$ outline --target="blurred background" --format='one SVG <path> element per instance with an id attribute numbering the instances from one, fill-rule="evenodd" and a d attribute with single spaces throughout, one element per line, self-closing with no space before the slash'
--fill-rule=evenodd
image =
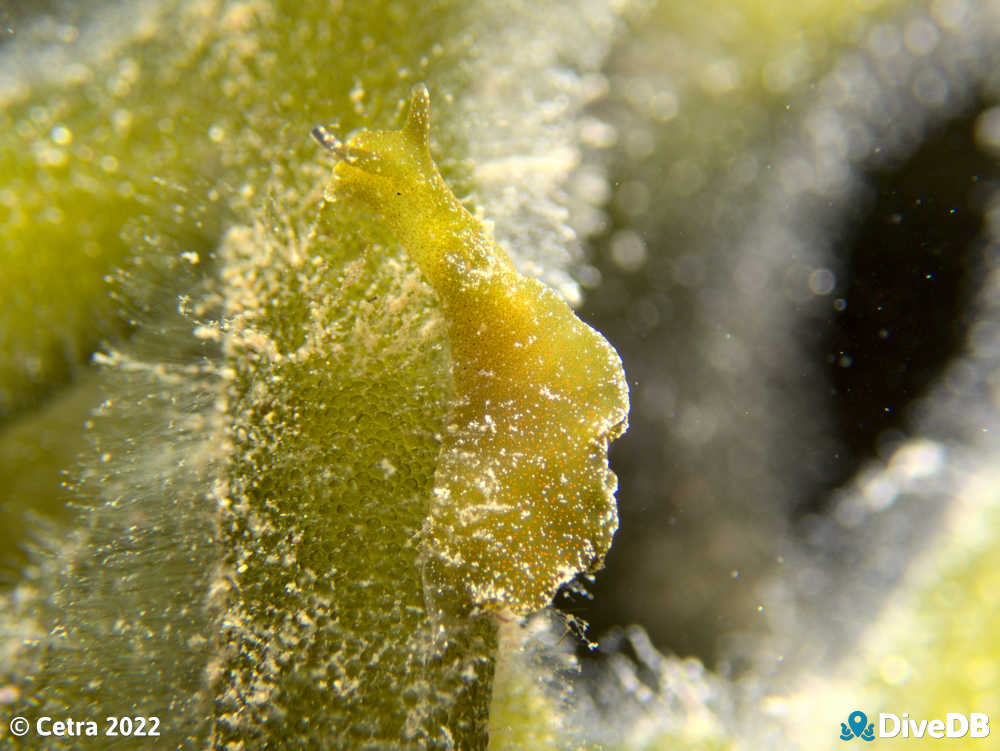
<path id="1" fill-rule="evenodd" d="M 841 496 L 915 438 L 961 443 L 982 438 L 996 404 L 988 387 L 956 394 L 948 376 L 957 367 L 983 367 L 980 384 L 989 382 L 992 364 L 973 364 L 969 333 L 992 330 L 988 279 L 994 261 L 998 174 L 995 8 L 973 3 L 883 4 L 718 2 L 709 4 L 661 3 L 650 9 L 616 47 L 605 65 L 610 91 L 595 113 L 615 126 L 616 140 L 608 159 L 609 216 L 595 239 L 592 276 L 601 282 L 581 311 L 620 348 L 634 390 L 631 431 L 613 447 L 613 463 L 621 479 L 622 528 L 606 569 L 597 576 L 595 599 L 572 606 L 599 630 L 625 621 L 643 623 L 659 646 L 714 661 L 729 638 L 768 627 L 764 581 L 776 577 L 819 603 L 832 596 L 826 587 L 855 589 L 852 531 L 826 529 Z M 904 557 L 915 556 L 949 501 L 939 497 L 884 523 L 906 527 Z M 789 569 L 782 559 L 803 550 L 822 555 L 825 585 Z M 889 587 L 906 564 L 900 560 L 879 570 L 863 587 Z"/>

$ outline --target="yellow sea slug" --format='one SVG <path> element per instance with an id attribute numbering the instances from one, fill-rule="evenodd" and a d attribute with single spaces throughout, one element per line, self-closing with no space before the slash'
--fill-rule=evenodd
<path id="1" fill-rule="evenodd" d="M 618 481 L 607 465 L 607 444 L 626 429 L 628 410 L 628 389 L 619 355 L 602 335 L 581 321 L 559 294 L 538 281 L 521 275 L 481 222 L 457 200 L 437 170 L 429 151 L 429 94 L 423 85 L 415 87 L 406 124 L 398 131 L 362 131 L 342 142 L 320 127 L 312 134 L 340 159 L 333 170 L 332 198 L 363 201 L 383 220 L 435 290 L 447 321 L 454 394 L 437 467 L 429 514 L 422 531 L 424 578 L 430 602 L 456 602 L 502 615 L 523 615 L 547 606 L 558 587 L 582 572 L 600 569 L 618 523 L 614 494 Z"/>

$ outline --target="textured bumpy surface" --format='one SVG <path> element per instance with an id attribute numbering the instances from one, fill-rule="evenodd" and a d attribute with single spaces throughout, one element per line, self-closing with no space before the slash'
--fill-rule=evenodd
<path id="1" fill-rule="evenodd" d="M 101 355 L 107 397 L 77 497 L 95 509 L 74 544 L 64 543 L 37 582 L 0 606 L 0 634 L 35 671 L 4 657 L 0 702 L 56 715 L 158 714 L 162 742 L 173 748 L 484 748 L 496 644 L 494 619 L 439 596 L 431 618 L 424 595 L 426 547 L 422 542 L 453 395 L 447 333 L 438 297 L 374 212 L 350 202 L 324 206 L 321 192 L 328 172 L 306 134 L 307 125 L 329 117 L 342 131 L 397 122 L 414 78 L 428 80 L 437 92 L 441 125 L 434 146 L 442 171 L 459 194 L 471 193 L 505 231 L 515 261 L 572 293 L 566 261 L 570 222 L 562 185 L 582 158 L 574 120 L 596 89 L 580 77 L 597 67 L 611 36 L 611 8 L 550 30 L 513 3 L 489 6 L 464 2 L 343 4 L 326 0 L 164 0 L 152 4 L 150 22 L 121 28 L 79 79 L 60 66 L 8 96 L 0 158 L 13 179 L 0 186 L 0 218 L 11 218 L 0 288 L 18 291 L 1 313 L 0 350 L 13 354 L 0 365 L 0 413 L 26 409 L 55 382 L 63 359 L 68 373 L 114 330 L 113 312 L 136 329 Z M 544 54 L 509 58 L 491 22 L 523 42 L 531 37 Z M 0 515 L 20 517 L 27 494 L 0 496 Z M 123 264 L 121 298 L 108 299 L 102 278 Z M 512 128 L 496 102 L 527 114 Z M 95 738 L 93 748 L 130 746 L 130 742 Z M 561 160 L 536 159 L 531 149 L 559 151 Z M 553 4 L 544 12 L 575 15 L 579 9 Z M 585 38 L 587 54 L 563 54 Z M 559 103 L 558 120 L 541 102 Z M 73 737 L 48 746 L 76 748 Z M 40 646 L 24 656 L 22 639 Z"/>
<path id="2" fill-rule="evenodd" d="M 227 554 L 218 587 L 222 610 L 222 653 L 214 670 L 216 748 L 253 738 L 252 746 L 291 733 L 297 744 L 351 748 L 387 744 L 427 748 L 485 748 L 496 638 L 492 619 L 476 613 L 478 604 L 520 613 L 546 606 L 557 585 L 601 561 L 616 526 L 614 480 L 606 464 L 607 440 L 625 421 L 626 397 L 621 365 L 609 344 L 579 321 L 556 293 L 519 275 L 445 185 L 429 157 L 426 89 L 420 88 L 403 131 L 364 131 L 344 146 L 320 130 L 318 136 L 344 158 L 335 169 L 335 194 L 368 199 L 410 258 L 380 234 L 355 231 L 368 206 L 349 199 L 324 207 L 317 190 L 305 196 L 284 229 L 263 224 L 231 230 L 224 245 L 224 324 L 202 335 L 223 340 L 229 362 L 227 481 L 217 488 Z M 409 170 L 407 186 L 386 176 L 389 169 Z M 472 495 L 474 482 L 495 496 Z"/>
<path id="3" fill-rule="evenodd" d="M 361 748 L 386 743 L 395 748 L 480 748 L 485 745 L 494 645 L 492 624 L 485 618 L 452 623 L 436 633 L 426 615 L 416 537 L 427 515 L 444 409 L 450 390 L 446 350 L 439 313 L 430 290 L 400 251 L 376 245 L 347 250 L 334 241 L 358 219 L 348 211 L 332 212 L 312 204 L 327 220 L 298 235 L 294 230 L 275 236 L 262 226 L 231 230 L 225 245 L 227 281 L 225 341 L 234 366 L 227 409 L 233 420 L 228 484 L 218 489 L 228 556 L 219 589 L 228 589 L 222 628 L 223 650 L 216 676 L 215 748 L 251 738 L 253 748 L 284 737 L 302 748 Z"/>
<path id="4" fill-rule="evenodd" d="M 222 649 L 215 677 L 215 748 L 244 741 L 248 748 L 264 748 L 279 739 L 295 748 L 484 748 L 495 643 L 492 624 L 485 618 L 450 622 L 435 631 L 426 612 L 416 539 L 427 513 L 449 390 L 447 355 L 440 316 L 431 291 L 402 253 L 379 245 L 343 246 L 335 242 L 358 218 L 349 211 L 332 212 L 312 204 L 326 218 L 300 237 L 293 231 L 275 236 L 262 226 L 231 230 L 225 246 L 228 275 L 225 340 L 233 370 L 227 408 L 233 424 L 227 484 L 218 488 L 227 558 L 219 586 L 226 611 L 221 625 Z"/>
<path id="5" fill-rule="evenodd" d="M 607 441 L 623 430 L 628 396 L 620 361 L 610 344 L 580 321 L 557 293 L 518 274 L 481 224 L 454 198 L 429 157 L 428 91 L 418 86 L 402 131 L 362 131 L 344 145 L 320 128 L 315 135 L 340 157 L 332 185 L 336 207 L 323 206 L 317 191 L 302 198 L 302 220 L 279 231 L 261 224 L 231 231 L 224 246 L 224 324 L 203 334 L 222 339 L 232 366 L 227 401 L 228 480 L 217 488 L 227 554 L 218 588 L 223 607 L 222 652 L 213 674 L 216 688 L 214 744 L 218 749 L 253 737 L 255 746 L 291 732 L 297 744 L 354 748 L 388 743 L 435 748 L 483 748 L 486 742 L 496 636 L 493 622 L 482 610 L 521 614 L 547 606 L 559 585 L 601 563 L 616 527 L 615 478 L 607 468 Z M 376 241 L 338 243 L 371 205 L 405 250 Z M 315 709 L 290 724 L 289 716 L 302 706 Z M 295 471 L 296 466 L 324 467 L 322 472 Z"/>
<path id="6" fill-rule="evenodd" d="M 429 152 L 429 97 L 425 86 L 414 88 L 408 120 L 400 131 L 363 131 L 342 145 L 321 130 L 316 136 L 342 159 L 334 169 L 333 197 L 355 197 L 376 209 L 438 294 L 448 331 L 455 395 L 435 476 L 430 516 L 422 531 L 426 584 L 436 601 L 463 601 L 463 592 L 473 605 L 497 612 L 522 615 L 547 606 L 559 586 L 579 573 L 600 568 L 618 523 L 614 497 L 616 480 L 607 465 L 607 444 L 624 430 L 628 412 L 627 387 L 620 359 L 606 339 L 578 319 L 563 298 L 542 284 L 519 274 L 485 228 L 451 193 L 434 165 Z"/>

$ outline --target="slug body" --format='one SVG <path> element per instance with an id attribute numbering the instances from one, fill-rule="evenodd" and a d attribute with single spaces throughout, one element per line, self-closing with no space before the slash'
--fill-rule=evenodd
<path id="1" fill-rule="evenodd" d="M 562 296 L 538 281 L 521 275 L 481 222 L 455 198 L 435 166 L 429 151 L 429 95 L 423 86 L 416 87 L 405 126 L 399 131 L 362 131 L 342 143 L 320 128 L 313 132 L 317 139 L 340 158 L 334 169 L 333 198 L 364 201 L 383 220 L 437 293 L 446 320 L 451 356 L 454 398 L 435 475 L 435 486 L 422 536 L 425 576 L 430 596 L 456 590 L 474 608 L 506 615 L 523 615 L 547 606 L 559 587 L 579 573 L 600 569 L 618 523 L 614 494 L 618 483 L 607 462 L 607 444 L 625 430 L 628 412 L 628 392 L 620 357 L 602 335 L 578 319 Z"/>

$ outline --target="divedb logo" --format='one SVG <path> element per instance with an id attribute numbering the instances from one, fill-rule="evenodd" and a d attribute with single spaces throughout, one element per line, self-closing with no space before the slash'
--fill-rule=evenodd
<path id="1" fill-rule="evenodd" d="M 841 722 L 840 739 L 846 741 L 860 739 L 864 741 L 872 741 L 876 738 L 930 738 L 934 739 L 961 738 L 983 739 L 988 737 L 990 733 L 988 714 L 983 713 L 947 713 L 945 719 L 912 719 L 907 712 L 900 715 L 889 713 L 879 713 L 876 734 L 876 723 L 868 721 L 867 715 L 859 710 L 854 710 L 848 717 L 847 722 Z"/>

